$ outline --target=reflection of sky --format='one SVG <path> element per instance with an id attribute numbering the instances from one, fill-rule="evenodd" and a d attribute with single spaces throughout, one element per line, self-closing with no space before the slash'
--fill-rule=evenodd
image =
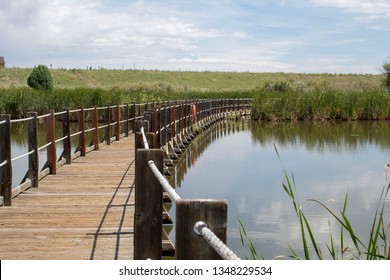
<path id="1" fill-rule="evenodd" d="M 312 198 L 324 202 L 333 210 L 341 209 L 346 194 L 348 191 L 348 202 L 347 215 L 359 237 L 365 239 L 368 235 L 372 220 L 382 188 L 386 183 L 383 172 L 384 164 L 389 161 L 388 153 L 384 153 L 383 149 L 367 141 L 356 150 L 350 149 L 334 149 L 331 142 L 320 149 L 307 149 L 305 145 L 276 144 L 281 157 L 279 161 L 272 142 L 258 144 L 254 143 L 250 131 L 241 131 L 219 139 L 211 144 L 198 160 L 194 168 L 189 169 L 178 192 L 183 198 L 226 198 L 229 203 L 229 218 L 228 245 L 239 254 L 244 254 L 239 238 L 237 218 L 242 220 L 250 237 L 258 250 L 266 259 L 289 253 L 288 245 L 298 249 L 301 243 L 300 233 L 295 213 L 291 202 L 282 188 L 282 182 L 286 182 L 283 170 L 292 178 L 292 172 L 295 179 L 298 200 L 302 203 L 305 199 Z M 329 224 L 330 216 L 320 207 L 312 202 L 306 202 L 303 208 L 318 239 L 329 243 Z M 339 227 L 332 221 L 330 226 L 334 231 Z M 333 238 L 339 237 L 338 229 Z M 323 244 L 322 249 L 325 254 L 326 248 Z M 244 253 L 250 258 L 250 253 Z"/>

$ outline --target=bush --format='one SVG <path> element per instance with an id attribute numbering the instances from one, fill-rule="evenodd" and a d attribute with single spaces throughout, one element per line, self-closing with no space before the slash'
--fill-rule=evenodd
<path id="1" fill-rule="evenodd" d="M 53 80 L 48 68 L 44 65 L 38 65 L 38 66 L 34 68 L 27 80 L 27 84 L 32 88 L 36 89 L 51 90 L 53 89 Z"/>

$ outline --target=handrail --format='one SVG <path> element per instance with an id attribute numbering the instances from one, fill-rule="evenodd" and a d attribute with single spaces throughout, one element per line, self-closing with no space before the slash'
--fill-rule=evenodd
<path id="1" fill-rule="evenodd" d="M 165 177 L 161 168 L 169 159 L 168 150 L 174 150 L 172 146 L 175 141 L 186 141 L 195 138 L 193 128 L 195 123 L 202 129 L 227 116 L 224 112 L 233 111 L 241 113 L 241 109 L 250 109 L 247 99 L 238 100 L 226 99 L 224 100 L 206 100 L 187 102 L 179 104 L 163 104 L 144 113 L 143 121 L 138 121 L 137 125 L 139 133 L 135 133 L 137 154 L 136 159 L 136 196 L 134 254 L 134 259 L 158 258 L 159 251 L 150 244 L 161 243 L 161 236 L 158 238 L 158 231 L 156 227 L 159 223 L 156 219 L 158 215 L 158 206 L 152 203 L 159 203 L 158 194 L 161 190 L 165 191 L 176 206 L 176 217 L 192 211 L 202 211 L 199 217 L 203 217 L 207 220 L 211 218 L 210 223 L 220 228 L 227 223 L 218 220 L 227 213 L 224 205 L 225 201 L 219 200 L 187 200 L 180 197 Z M 220 257 L 227 260 L 239 260 L 236 254 L 226 246 L 222 240 L 203 221 L 195 221 L 192 230 L 203 238 Z M 180 225 L 176 224 L 176 243 L 180 239 L 178 246 L 185 246 L 182 242 L 191 236 L 179 238 L 181 234 L 187 235 L 187 231 L 182 233 L 183 221 L 188 224 L 188 218 L 181 218 Z M 152 144 L 156 149 L 150 149 L 150 145 L 157 136 L 158 147 Z M 187 258 L 181 247 L 177 258 Z M 199 203 L 204 206 L 192 208 L 188 204 Z M 147 139 L 144 125 L 150 130 Z M 151 179 L 148 171 L 152 173 L 155 180 Z M 191 110 L 194 103 L 198 110 Z M 219 214 L 212 219 L 214 211 Z M 158 184 L 161 189 L 157 190 L 155 184 Z M 137 150 L 138 147 L 150 151 Z M 206 249 L 200 256 L 204 253 L 208 254 Z M 216 256 L 208 255 L 208 258 Z M 161 154 L 165 155 L 163 160 Z M 147 207 L 152 207 L 149 211 Z M 142 217 L 139 221 L 137 217 Z M 148 196 L 153 193 L 152 197 Z"/>
<path id="2" fill-rule="evenodd" d="M 0 182 L 8 187 L 10 191 L 4 196 L 8 196 L 3 201 L 4 205 L 10 206 L 12 202 L 12 198 L 28 187 L 32 185 L 25 184 L 28 180 L 34 182 L 33 187 L 38 187 L 38 181 L 46 175 L 56 173 L 57 163 L 59 168 L 64 164 L 69 164 L 76 158 L 80 156 L 85 156 L 87 152 L 99 149 L 99 143 L 109 145 L 113 138 L 112 133 L 117 141 L 122 137 L 126 137 L 135 131 L 135 121 L 142 118 L 143 111 L 148 107 L 147 103 L 138 104 L 134 102 L 121 105 L 111 106 L 71 109 L 64 109 L 58 112 L 51 110 L 47 113 L 42 115 L 37 115 L 37 113 L 28 113 L 27 117 L 16 119 L 11 119 L 10 115 L 1 115 L 0 126 L 0 144 L 1 150 L 0 167 L 2 170 Z M 28 144 L 29 148 L 28 152 L 13 158 L 11 156 L 12 144 L 11 137 L 11 127 L 13 124 L 25 122 L 29 125 L 27 130 L 28 138 Z M 28 158 L 28 169 L 27 174 L 21 182 L 17 182 L 13 185 L 15 174 L 21 174 L 25 171 L 15 172 L 11 172 L 13 162 L 23 158 Z M 37 127 L 42 123 L 45 125 L 44 132 L 46 139 L 44 143 L 38 146 L 38 135 L 42 130 Z M 46 149 L 47 157 L 43 163 L 39 164 L 40 159 L 43 155 L 39 152 Z M 93 134 L 91 144 L 86 143 L 86 133 Z M 79 144 L 76 150 L 72 152 L 72 146 L 77 136 Z M 57 144 L 61 142 L 62 151 L 58 151 L 61 156 L 57 159 Z M 77 121 L 77 126 L 76 131 L 71 131 L 71 122 Z M 99 129 L 105 129 L 105 134 L 102 139 L 99 139 Z M 57 132 L 55 128 L 57 122 L 62 129 L 62 135 Z M 83 119 L 88 115 L 92 120 L 92 126 L 87 127 L 87 123 L 90 119 Z M 112 122 L 110 114 L 115 115 Z M 99 127 L 100 121 L 105 123 Z M 39 170 L 40 166 L 43 166 L 44 170 Z M 13 189 L 20 189 L 13 193 Z M 103 114 L 98 110 L 104 110 Z M 0 186 L 2 192 L 3 185 Z M 39 137 L 40 142 L 42 137 Z"/>
<path id="3" fill-rule="evenodd" d="M 0 168 L 6 165 L 8 162 L 9 161 L 5 160 L 1 163 L 0 164 Z"/>
<path id="4" fill-rule="evenodd" d="M 156 166 L 154 162 L 155 161 L 150 160 L 149 162 L 148 160 L 148 164 L 153 173 L 156 178 L 160 183 L 163 188 L 168 194 L 171 199 L 175 202 L 181 198 L 169 183 L 166 179 L 160 172 Z"/>
<path id="5" fill-rule="evenodd" d="M 144 129 L 142 126 L 141 129 L 140 128 L 142 135 L 144 147 L 145 149 L 149 149 L 149 145 L 146 138 L 145 134 Z"/>
<path id="6" fill-rule="evenodd" d="M 194 226 L 194 232 L 198 235 L 202 236 L 214 249 L 224 260 L 240 260 L 240 258 L 227 246 L 215 235 L 213 231 L 209 229 L 206 223 L 202 221 L 198 221 Z"/>

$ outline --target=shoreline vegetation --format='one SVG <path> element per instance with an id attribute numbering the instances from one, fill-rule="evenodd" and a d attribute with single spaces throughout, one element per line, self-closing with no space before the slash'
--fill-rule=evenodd
<path id="1" fill-rule="evenodd" d="M 191 72 L 135 70 L 82 70 L 50 69 L 54 84 L 54 89 L 50 91 L 30 89 L 27 85 L 27 79 L 32 70 L 28 68 L 5 68 L 0 70 L 0 114 L 11 114 L 12 118 L 19 118 L 24 116 L 30 111 L 35 111 L 43 115 L 49 108 L 59 111 L 66 107 L 72 108 L 99 106 L 137 102 L 192 99 L 221 98 L 253 98 L 253 118 L 260 120 L 285 120 L 289 121 L 308 120 L 390 120 L 390 92 L 385 85 L 385 75 L 359 74 L 304 74 L 282 73 L 216 72 Z"/>

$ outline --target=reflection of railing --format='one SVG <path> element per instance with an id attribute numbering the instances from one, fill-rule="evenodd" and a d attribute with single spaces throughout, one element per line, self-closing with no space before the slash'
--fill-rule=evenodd
<path id="1" fill-rule="evenodd" d="M 122 105 L 88 108 L 86 109 L 82 108 L 74 110 L 65 109 L 63 112 L 55 112 L 51 109 L 47 115 L 38 116 L 35 112 L 29 113 L 27 118 L 11 120 L 10 115 L 0 115 L 0 176 L 2 204 L 9 206 L 12 204 L 12 198 L 28 188 L 33 187 L 38 187 L 40 179 L 49 174 L 56 174 L 56 170 L 64 164 L 70 164 L 72 160 L 80 156 L 85 156 L 88 152 L 99 149 L 99 145 L 103 144 L 110 145 L 111 141 L 118 140 L 122 137 L 128 136 L 134 129 L 135 125 L 135 121 L 142 118 L 142 114 L 148 107 L 149 103 L 137 104 L 133 103 Z M 28 141 L 28 151 L 22 155 L 12 158 L 11 135 L 11 126 L 17 123 L 23 123 L 27 125 Z M 13 162 L 27 157 L 28 163 L 28 167 L 25 175 L 21 182 L 13 188 L 12 185 L 12 172 Z M 38 132 L 38 123 L 45 123 L 44 133 L 45 143 L 40 146 L 38 144 L 38 137 L 41 132 Z M 40 164 L 40 151 L 46 150 L 47 159 L 44 163 L 42 169 L 39 168 Z M 71 139 L 78 139 L 77 149 L 72 153 Z M 60 123 L 62 127 L 60 135 L 56 135 L 55 123 Z M 92 140 L 89 146 L 86 142 L 88 132 L 92 134 Z M 77 126 L 76 131 L 71 130 L 71 122 L 77 122 Z M 99 130 L 103 130 L 104 134 L 103 138 L 99 140 Z M 57 150 L 60 142 L 62 145 L 62 152 Z M 61 154 L 57 159 L 57 152 Z"/>
<path id="2" fill-rule="evenodd" d="M 182 199 L 170 185 L 164 176 L 164 165 L 169 165 L 171 158 L 177 158 L 177 153 L 187 146 L 197 132 L 224 118 L 229 115 L 247 114 L 250 109 L 251 103 L 249 99 L 228 100 L 222 99 L 220 100 L 205 100 L 188 102 L 164 104 L 145 111 L 143 120 L 136 122 L 136 158 L 135 191 L 134 248 L 134 259 L 161 259 L 162 254 L 163 222 L 162 218 L 163 208 L 163 189 L 176 205 L 175 240 L 175 259 L 239 259 L 226 245 L 227 215 L 227 200 L 199 199 Z"/>

